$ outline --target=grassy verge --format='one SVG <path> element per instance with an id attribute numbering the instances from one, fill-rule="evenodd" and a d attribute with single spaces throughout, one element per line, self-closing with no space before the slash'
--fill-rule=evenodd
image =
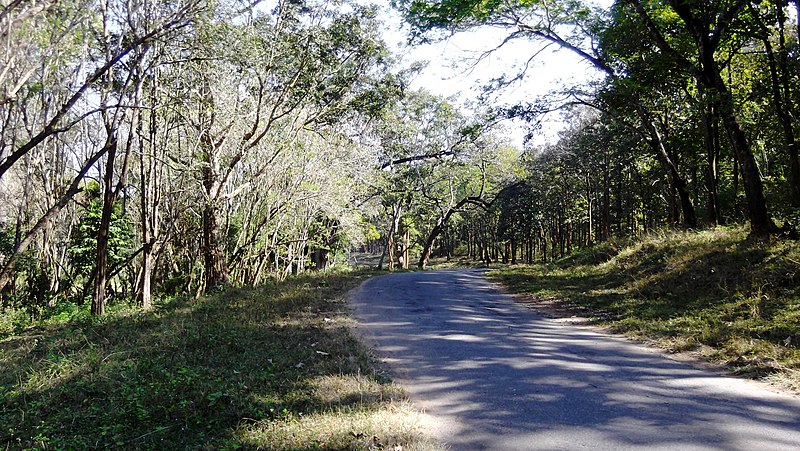
<path id="1" fill-rule="evenodd" d="M 408 404 L 403 393 L 379 371 L 368 353 L 352 336 L 343 294 L 369 275 L 365 273 L 301 276 L 278 286 L 231 290 L 199 300 L 176 300 L 146 312 L 123 309 L 99 320 L 87 317 L 28 330 L 0 340 L 0 446 L 6 448 L 84 449 L 89 448 L 159 449 L 394 449 L 430 449 L 434 446 L 420 434 L 417 414 Z"/>
<path id="2" fill-rule="evenodd" d="M 736 372 L 751 377 L 770 381 L 800 393 L 800 245 L 795 242 L 756 243 L 747 241 L 744 228 L 719 229 L 699 232 L 671 232 L 616 246 L 611 244 L 583 252 L 549 265 L 519 266 L 492 271 L 491 276 L 505 284 L 514 292 L 527 294 L 530 302 L 563 314 L 587 316 L 595 323 L 674 351 L 695 351 L 716 362 L 727 365 Z"/>

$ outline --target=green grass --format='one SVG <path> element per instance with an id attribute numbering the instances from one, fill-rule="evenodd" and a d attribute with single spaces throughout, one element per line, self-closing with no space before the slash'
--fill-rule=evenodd
<path id="1" fill-rule="evenodd" d="M 99 320 L 86 316 L 34 328 L 0 340 L 0 448 L 84 449 L 91 448 L 158 449 L 366 449 L 372 446 L 430 449 L 435 446 L 420 434 L 419 416 L 408 403 L 402 391 L 380 371 L 366 349 L 352 335 L 343 293 L 370 275 L 366 272 L 297 277 L 277 286 L 231 290 L 202 299 L 175 300 L 145 312 L 123 308 Z"/>
<path id="2" fill-rule="evenodd" d="M 697 351 L 713 361 L 726 364 L 737 373 L 778 383 L 791 389 L 800 391 L 800 243 L 788 241 L 765 243 L 747 241 L 744 228 L 719 228 L 700 232 L 668 232 L 621 244 L 606 244 L 547 265 L 509 267 L 491 272 L 490 276 L 504 283 L 514 292 L 528 294 L 534 304 L 543 302 L 564 313 L 588 316 L 595 323 L 674 351 Z"/>

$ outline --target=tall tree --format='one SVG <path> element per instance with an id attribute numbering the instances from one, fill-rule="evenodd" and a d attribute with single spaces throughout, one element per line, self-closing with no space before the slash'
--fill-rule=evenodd
<path id="1" fill-rule="evenodd" d="M 501 27 L 508 30 L 508 35 L 501 45 L 519 39 L 532 40 L 547 45 L 554 45 L 577 55 L 614 81 L 622 83 L 624 74 L 619 71 L 620 61 L 612 59 L 613 54 L 600 47 L 602 33 L 608 26 L 605 13 L 580 2 L 567 1 L 545 2 L 522 2 L 515 0 L 504 0 L 493 2 L 478 0 L 461 1 L 455 0 L 426 1 L 420 0 L 404 0 L 396 3 L 412 26 L 415 39 L 425 40 L 437 30 L 459 31 L 481 26 Z M 648 138 L 648 142 L 680 196 L 683 220 L 687 227 L 696 227 L 696 216 L 688 185 L 678 169 L 667 144 L 655 121 L 654 115 L 636 95 L 630 99 Z M 523 74 L 508 77 L 512 80 L 519 80 Z"/>
<path id="2" fill-rule="evenodd" d="M 269 171 L 269 164 L 291 146 L 279 141 L 286 137 L 290 140 L 305 130 L 320 130 L 346 118 L 351 112 L 360 111 L 366 114 L 379 110 L 384 98 L 386 51 L 379 35 L 375 8 L 355 5 L 344 11 L 325 2 L 280 1 L 272 13 L 258 15 L 239 24 L 225 16 L 208 19 L 198 33 L 190 69 L 196 88 L 187 85 L 187 111 L 192 111 L 186 132 L 197 144 L 197 171 L 202 189 L 202 251 L 204 262 L 204 283 L 206 290 L 227 283 L 229 277 L 224 217 L 228 201 L 241 192 L 240 187 L 232 186 L 243 163 L 256 154 L 262 159 L 262 175 Z"/>
<path id="3" fill-rule="evenodd" d="M 778 0 L 773 2 L 764 2 L 760 5 L 748 4 L 749 16 L 752 20 L 755 37 L 760 41 L 763 47 L 769 83 L 769 91 L 773 107 L 782 133 L 788 167 L 790 199 L 793 207 L 800 208 L 800 154 L 798 150 L 798 138 L 796 132 L 797 109 L 792 100 L 797 89 L 796 83 L 791 80 L 798 68 L 798 62 L 790 60 L 789 49 L 787 45 L 787 15 L 785 9 L 789 4 L 783 0 Z M 775 37 L 777 42 L 773 44 Z"/>
<path id="4" fill-rule="evenodd" d="M 668 0 L 668 5 L 680 19 L 684 30 L 691 38 L 694 54 L 687 54 L 672 45 L 666 32 L 673 30 L 665 24 L 659 24 L 647 8 L 655 5 L 656 9 L 664 6 L 656 2 L 652 5 L 636 0 L 626 0 L 647 27 L 659 49 L 673 59 L 677 67 L 689 73 L 708 89 L 715 100 L 738 161 L 747 200 L 748 212 L 752 236 L 759 238 L 765 238 L 778 231 L 769 213 L 759 170 L 747 136 L 738 117 L 731 90 L 722 74 L 724 63 L 720 61 L 720 51 L 729 40 L 735 38 L 734 25 L 749 3 L 743 0 L 721 0 L 703 4 L 681 0 Z"/>
<path id="5" fill-rule="evenodd" d="M 104 86 L 113 78 L 112 71 L 124 65 L 132 53 L 153 41 L 170 36 L 186 27 L 195 13 L 201 8 L 201 0 L 191 0 L 162 6 L 151 22 L 141 28 L 132 30 L 124 19 L 118 22 L 119 26 L 104 34 L 102 11 L 124 12 L 128 6 L 136 7 L 131 2 L 111 5 L 104 0 L 100 2 L 68 2 L 57 8 L 54 2 L 45 2 L 28 10 L 29 2 L 13 2 L 0 16 L 6 23 L 5 32 L 10 36 L 29 36 L 23 49 L 43 43 L 42 51 L 29 53 L 39 59 L 36 67 L 46 68 L 37 73 L 41 77 L 37 80 L 25 71 L 14 83 L 16 94 L 2 104 L 5 121 L 0 158 L 0 180 L 9 183 L 10 173 L 26 155 L 73 129 L 94 119 L 101 113 L 113 114 L 126 106 L 113 102 L 99 106 L 89 93 L 97 93 L 98 86 Z M 0 290 L 10 282 L 15 262 L 41 232 L 46 230 L 61 211 L 81 189 L 83 179 L 100 159 L 116 147 L 117 140 L 115 136 L 98 144 L 89 139 L 85 143 L 96 147 L 74 171 L 77 175 L 66 179 L 57 190 L 59 197 L 44 212 L 17 243 L 14 253 L 5 260 L 0 275 Z M 36 97 L 29 94 L 43 91 L 54 93 L 55 108 L 49 107 L 38 114 L 32 114 L 26 101 Z M 50 78 L 48 58 L 66 58 L 73 78 L 62 80 Z M 38 22 L 27 22 L 27 18 L 38 20 L 52 28 L 46 28 L 45 39 L 27 33 L 24 28 Z M 114 42 L 108 51 L 91 47 L 88 36 L 106 36 Z M 88 40 L 77 43 L 66 38 L 78 30 L 83 31 L 74 35 Z M 6 68 L 12 70 L 18 60 L 12 60 Z M 127 80 L 123 74 L 117 81 Z M 19 96 L 24 91 L 30 95 Z M 22 136 L 18 130 L 26 130 Z"/>

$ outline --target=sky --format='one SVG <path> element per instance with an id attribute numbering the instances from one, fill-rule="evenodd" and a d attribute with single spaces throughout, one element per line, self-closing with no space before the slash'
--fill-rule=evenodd
<path id="1" fill-rule="evenodd" d="M 406 45 L 408 29 L 397 11 L 392 9 L 387 0 L 354 0 L 359 3 L 378 5 L 384 25 L 384 40 L 401 59 L 400 67 L 410 67 L 414 62 L 427 61 L 427 65 L 411 84 L 412 89 L 425 89 L 432 93 L 449 99 L 467 115 L 475 110 L 480 88 L 492 79 L 505 74 L 511 74 L 540 48 L 537 44 L 519 41 L 513 42 L 478 63 L 474 61 L 487 50 L 497 47 L 507 34 L 507 30 L 487 28 L 459 33 L 445 41 L 412 47 Z M 522 82 L 504 89 L 487 100 L 495 106 L 511 105 L 533 99 L 563 87 L 583 84 L 599 76 L 598 71 L 569 51 L 557 50 L 554 46 L 538 55 Z M 552 113 L 544 119 L 541 127 L 528 144 L 536 146 L 554 142 L 558 139 L 558 133 L 566 125 L 560 113 Z M 521 149 L 529 127 L 522 122 L 507 123 L 509 141 Z M 277 0 L 263 0 L 257 7 L 265 11 L 273 9 Z M 605 8 L 609 8 L 614 0 L 587 0 Z"/>
<path id="2" fill-rule="evenodd" d="M 427 61 L 428 65 L 413 81 L 411 87 L 415 89 L 423 88 L 433 93 L 449 98 L 467 112 L 472 109 L 483 85 L 492 79 L 505 74 L 513 74 L 532 55 L 540 49 L 539 45 L 528 42 L 514 42 L 479 62 L 475 60 L 487 50 L 497 47 L 507 34 L 506 30 L 486 28 L 460 33 L 442 42 L 410 48 L 403 48 L 407 33 L 398 14 L 386 6 L 384 10 L 384 20 L 387 25 L 384 39 L 402 55 L 405 65 L 410 65 L 414 61 Z M 598 71 L 569 51 L 561 50 L 551 47 L 539 54 L 527 72 L 527 76 L 520 82 L 501 91 L 489 100 L 496 105 L 512 104 L 535 99 L 560 88 L 582 84 L 599 77 Z M 560 113 L 552 113 L 545 118 L 539 131 L 535 133 L 530 144 L 536 146 L 556 141 L 560 130 L 566 125 Z M 522 123 L 507 124 L 512 143 L 519 147 L 523 147 L 523 139 L 528 131 L 527 125 Z M 610 6 L 612 0 L 598 0 L 597 4 L 606 7 Z"/>

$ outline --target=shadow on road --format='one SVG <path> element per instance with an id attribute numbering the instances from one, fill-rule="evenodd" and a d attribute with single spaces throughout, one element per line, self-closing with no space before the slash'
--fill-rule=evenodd
<path id="1" fill-rule="evenodd" d="M 800 400 L 777 394 L 743 380 L 715 375 L 669 359 L 658 353 L 584 327 L 576 327 L 550 320 L 522 307 L 491 287 L 484 279 L 481 270 L 406 273 L 375 278 L 365 283 L 353 296 L 357 317 L 378 351 L 409 390 L 414 400 L 437 420 L 436 432 L 456 449 L 800 449 Z"/>

